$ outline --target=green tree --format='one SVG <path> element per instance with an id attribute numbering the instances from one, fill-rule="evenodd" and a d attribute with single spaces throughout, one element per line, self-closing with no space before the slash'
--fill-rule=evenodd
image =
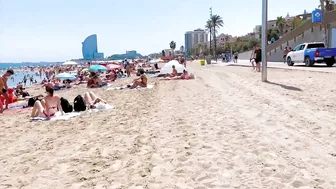
<path id="1" fill-rule="evenodd" d="M 270 39 L 268 40 L 271 40 L 273 38 L 275 41 L 279 39 L 279 34 L 276 30 L 272 30 L 270 34 Z"/>
<path id="2" fill-rule="evenodd" d="M 218 15 L 212 15 L 212 17 L 210 19 L 212 24 L 213 30 L 214 47 L 215 53 L 214 51 L 215 55 L 214 54 L 215 58 L 216 59 L 217 59 L 216 52 L 217 44 L 216 37 L 216 33 L 220 27 L 223 27 L 224 23 L 222 17 Z"/>
<path id="3" fill-rule="evenodd" d="M 248 48 L 251 49 L 257 45 L 260 44 L 260 40 L 256 39 L 253 39 L 249 40 Z"/>
<path id="4" fill-rule="evenodd" d="M 293 19 L 291 23 L 292 29 L 294 29 L 298 27 L 306 21 L 307 20 L 300 19 L 302 18 L 296 17 L 298 18 Z"/>
<path id="5" fill-rule="evenodd" d="M 262 27 L 261 25 L 258 29 L 259 35 L 260 40 L 262 37 Z"/>
<path id="6" fill-rule="evenodd" d="M 176 42 L 172 41 L 171 41 L 169 45 L 172 52 L 172 56 L 174 56 L 174 51 L 176 48 Z"/>
<path id="7" fill-rule="evenodd" d="M 279 29 L 280 33 L 280 35 L 283 35 L 284 25 L 285 27 L 286 21 L 281 15 L 281 17 L 277 17 L 277 19 L 276 24 Z"/>
<path id="8" fill-rule="evenodd" d="M 332 11 L 335 9 L 335 1 L 331 0 L 320 0 L 320 5 L 317 7 L 321 8 L 323 14 L 326 9 L 327 12 Z"/>

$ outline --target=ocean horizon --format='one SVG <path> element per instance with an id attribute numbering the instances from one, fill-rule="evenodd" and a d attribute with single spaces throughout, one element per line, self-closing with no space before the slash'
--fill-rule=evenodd
<path id="1" fill-rule="evenodd" d="M 29 62 L 13 63 L 14 62 L 10 63 L 0 62 L 0 69 L 1 69 L 18 68 L 32 66 L 30 67 L 43 66 L 47 66 L 59 64 L 63 63 L 61 62 Z"/>

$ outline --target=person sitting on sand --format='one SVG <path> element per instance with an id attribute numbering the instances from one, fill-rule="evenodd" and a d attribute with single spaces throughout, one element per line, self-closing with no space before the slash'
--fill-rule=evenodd
<path id="1" fill-rule="evenodd" d="M 8 109 L 9 101 L 9 96 L 7 92 L 8 88 L 7 81 L 10 76 L 14 75 L 14 71 L 12 69 L 8 69 L 10 70 L 7 70 L 5 74 L 1 77 L 0 78 L 0 97 L 3 96 L 5 97 L 5 109 Z M 2 113 L 4 109 L 3 110 L 3 105 L 1 101 L 0 104 L 0 113 Z"/>
<path id="2" fill-rule="evenodd" d="M 97 88 L 103 86 L 103 84 L 101 80 L 98 75 L 99 74 L 93 73 L 91 73 L 91 76 L 89 80 L 88 79 L 87 87 L 90 88 Z"/>
<path id="3" fill-rule="evenodd" d="M 139 69 L 140 77 L 134 80 L 133 81 L 133 85 L 129 87 L 131 88 L 129 89 L 133 89 L 139 86 L 142 87 L 147 87 L 147 78 L 145 74 L 144 75 L 144 70 L 140 70 Z"/>
<path id="4" fill-rule="evenodd" d="M 84 95 L 84 100 L 86 104 L 89 109 L 105 109 L 101 107 L 107 104 L 105 103 L 107 102 L 102 99 L 98 97 L 92 92 L 86 92 Z"/>
<path id="5" fill-rule="evenodd" d="M 48 119 L 49 121 L 50 117 L 54 116 L 57 111 L 57 109 L 62 113 L 60 114 L 64 115 L 64 113 L 62 109 L 60 97 L 54 95 L 54 89 L 50 87 L 47 86 L 46 89 L 47 96 L 41 101 L 37 101 L 35 102 L 32 110 L 31 117 L 44 117 Z"/>
<path id="6" fill-rule="evenodd" d="M 183 74 L 179 77 L 179 79 L 183 79 L 188 80 L 189 79 L 189 75 L 187 71 L 185 70 L 183 70 Z"/>
<path id="7" fill-rule="evenodd" d="M 163 77 L 176 77 L 178 74 L 177 69 L 176 71 L 175 65 L 172 65 L 172 69 L 173 69 L 171 74 L 167 74 Z"/>

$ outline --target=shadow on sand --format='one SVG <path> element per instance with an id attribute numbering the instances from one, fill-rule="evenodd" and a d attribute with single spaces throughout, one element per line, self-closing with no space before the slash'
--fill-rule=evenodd
<path id="1" fill-rule="evenodd" d="M 302 91 L 302 89 L 295 87 L 282 84 L 272 82 L 268 81 L 266 83 L 274 85 L 279 86 L 287 90 L 298 91 Z"/>

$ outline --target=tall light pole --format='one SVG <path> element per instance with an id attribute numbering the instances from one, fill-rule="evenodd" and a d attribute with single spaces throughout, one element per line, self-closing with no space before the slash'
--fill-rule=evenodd
<path id="1" fill-rule="evenodd" d="M 267 47 L 268 43 L 267 34 L 268 14 L 268 0 L 262 0 L 262 58 L 262 80 L 263 82 L 267 82 Z"/>

